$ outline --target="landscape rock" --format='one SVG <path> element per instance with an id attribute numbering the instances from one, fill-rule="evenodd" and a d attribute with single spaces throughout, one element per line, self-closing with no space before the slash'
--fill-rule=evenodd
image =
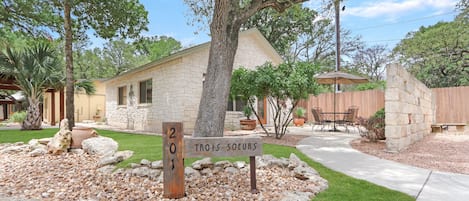
<path id="1" fill-rule="evenodd" d="M 71 137 L 72 133 L 68 128 L 69 126 L 68 119 L 63 119 L 60 123 L 60 129 L 49 142 L 47 145 L 48 151 L 48 153 L 50 153 L 54 155 L 57 155 L 62 153 L 67 152 L 70 147 L 71 141 Z"/>
<path id="2" fill-rule="evenodd" d="M 114 155 L 110 156 L 105 156 L 100 159 L 98 163 L 98 166 L 101 167 L 105 166 L 110 165 L 116 164 L 124 160 L 123 156 L 119 156 Z"/>
<path id="3" fill-rule="evenodd" d="M 234 164 L 232 165 L 238 169 L 244 168 L 246 166 L 246 162 L 244 161 L 237 161 L 233 163 Z"/>
<path id="4" fill-rule="evenodd" d="M 131 157 L 132 157 L 132 156 L 134 152 L 130 150 L 126 150 L 122 151 L 116 151 L 118 152 L 114 153 L 114 156 L 120 157 L 124 158 L 122 159 L 125 160 Z"/>
<path id="5" fill-rule="evenodd" d="M 198 171 L 190 167 L 185 167 L 184 172 L 185 176 L 190 178 L 193 177 L 200 177 L 201 175 L 202 174 Z"/>
<path id="6" fill-rule="evenodd" d="M 40 147 L 35 149 L 28 154 L 32 157 L 35 157 L 43 155 L 47 153 L 47 151 L 44 145 L 42 146 L 44 147 Z"/>
<path id="7" fill-rule="evenodd" d="M 287 191 L 289 192 L 284 192 L 282 198 L 281 197 L 280 201 L 310 201 L 314 195 L 313 193 L 307 192 L 296 192 L 298 191 L 293 192 Z"/>
<path id="8" fill-rule="evenodd" d="M 87 153 L 91 155 L 102 155 L 100 156 L 110 155 L 114 154 L 117 151 L 118 147 L 118 143 L 111 138 L 107 137 L 99 136 L 97 137 L 89 138 L 85 140 L 83 140 L 82 145 L 83 150 Z"/>
<path id="9" fill-rule="evenodd" d="M 230 161 L 226 160 L 221 161 L 215 162 L 214 166 L 216 167 L 220 167 L 223 168 L 223 169 L 228 167 L 232 167 L 233 165 Z"/>
<path id="10" fill-rule="evenodd" d="M 293 169 L 293 173 L 295 177 L 301 180 L 306 180 L 308 179 L 317 177 L 318 175 L 317 171 L 312 168 L 304 166 L 299 166 Z"/>
<path id="11" fill-rule="evenodd" d="M 153 161 L 150 166 L 151 168 L 156 169 L 163 169 L 163 161 L 161 160 L 157 160 L 159 161 Z"/>
<path id="12" fill-rule="evenodd" d="M 234 167 L 228 167 L 224 169 L 226 170 L 225 171 L 226 173 L 235 174 L 239 172 L 239 169 L 238 169 Z"/>
<path id="13" fill-rule="evenodd" d="M 200 160 L 195 161 L 192 165 L 192 168 L 196 170 L 201 170 L 205 168 L 212 168 L 214 164 L 213 163 L 210 158 L 206 157 L 208 158 L 204 158 Z"/>
<path id="14" fill-rule="evenodd" d="M 211 169 L 209 168 L 205 168 L 203 169 L 199 172 L 203 175 L 208 176 L 212 176 L 213 174 Z"/>
<path id="15" fill-rule="evenodd" d="M 142 159 L 140 163 L 142 165 L 147 166 L 151 164 L 151 161 L 150 161 L 146 159 Z"/>
<path id="16" fill-rule="evenodd" d="M 297 167 L 302 166 L 306 166 L 308 165 L 304 162 L 298 157 L 293 153 L 291 153 L 289 159 L 288 169 L 289 168 L 291 170 L 295 169 Z"/>

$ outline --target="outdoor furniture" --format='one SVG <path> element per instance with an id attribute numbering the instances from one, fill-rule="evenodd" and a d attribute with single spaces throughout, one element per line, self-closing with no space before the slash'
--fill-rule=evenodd
<path id="1" fill-rule="evenodd" d="M 348 126 L 350 126 L 355 127 L 356 125 L 357 118 L 358 112 L 358 107 L 354 106 L 352 106 L 348 108 L 347 112 L 344 113 L 344 115 L 343 119 L 336 122 L 339 125 L 343 125 L 346 129 L 347 132 L 351 132 L 350 131 L 348 128 Z"/>
<path id="2" fill-rule="evenodd" d="M 313 114 L 314 121 L 312 127 L 313 132 L 315 128 L 315 127 L 319 125 L 319 126 L 323 126 L 321 128 L 321 132 L 324 129 L 325 125 L 331 122 L 332 121 L 324 119 L 321 108 L 317 107 L 316 108 L 312 108 L 311 110 Z"/>

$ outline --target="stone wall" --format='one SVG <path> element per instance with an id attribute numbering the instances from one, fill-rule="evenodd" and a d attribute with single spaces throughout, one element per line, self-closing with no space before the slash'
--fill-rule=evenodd
<path id="1" fill-rule="evenodd" d="M 392 152 L 398 152 L 405 149 L 410 145 L 422 139 L 423 137 L 431 132 L 431 125 L 434 120 L 434 114 L 435 108 L 433 98 L 432 91 L 414 77 L 398 64 L 391 64 L 387 66 L 387 87 L 385 93 L 385 111 L 386 115 L 385 119 L 386 125 L 385 130 L 387 151 Z"/>

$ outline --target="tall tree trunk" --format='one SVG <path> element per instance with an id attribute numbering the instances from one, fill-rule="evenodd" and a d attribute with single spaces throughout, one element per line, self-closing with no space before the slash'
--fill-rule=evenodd
<path id="1" fill-rule="evenodd" d="M 282 12 L 293 4 L 302 2 L 306 0 L 292 0 L 288 1 L 272 0 L 252 0 L 248 3 L 244 1 L 243 2 L 230 0 L 215 0 L 215 5 L 210 30 L 212 38 L 210 48 L 208 66 L 197 118 L 193 136 L 198 137 L 223 137 L 224 123 L 229 93 L 234 59 L 237 50 L 239 30 L 242 24 L 258 11 L 268 7 L 272 7 L 278 11 Z"/>
<path id="2" fill-rule="evenodd" d="M 198 137 L 219 137 L 223 136 L 225 117 L 229 93 L 230 84 L 234 59 L 236 53 L 238 42 L 238 37 L 241 24 L 235 17 L 235 12 L 236 6 L 230 5 L 238 1 L 224 0 L 216 1 L 212 22 L 210 26 L 211 34 L 211 40 L 209 58 L 206 76 L 199 108 L 198 115 L 193 136 Z"/>
<path id="3" fill-rule="evenodd" d="M 66 117 L 69 123 L 69 131 L 74 127 L 74 85 L 73 68 L 72 45 L 73 36 L 72 35 L 71 8 L 71 0 L 64 0 L 64 18 L 65 40 L 65 47 L 66 73 Z"/>
<path id="4" fill-rule="evenodd" d="M 26 117 L 22 125 L 22 129 L 25 130 L 40 130 L 42 125 L 42 117 L 39 106 L 40 102 L 36 99 L 28 98 L 29 105 L 27 111 Z"/>

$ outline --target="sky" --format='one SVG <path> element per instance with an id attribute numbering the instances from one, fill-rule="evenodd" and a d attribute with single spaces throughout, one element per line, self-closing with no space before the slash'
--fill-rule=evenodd
<path id="1" fill-rule="evenodd" d="M 353 35 L 361 35 L 364 42 L 368 45 L 385 45 L 389 48 L 392 48 L 411 31 L 416 31 L 419 27 L 433 25 L 440 21 L 449 21 L 453 20 L 457 13 L 455 6 L 459 0 L 344 0 L 340 6 L 345 6 L 345 10 L 340 12 L 340 26 L 351 31 Z M 141 0 L 141 2 L 149 13 L 148 18 L 149 20 L 148 31 L 141 34 L 148 36 L 161 35 L 170 36 L 181 42 L 184 48 L 209 41 L 208 28 L 203 31 L 199 31 L 199 27 L 189 25 L 190 20 L 190 16 L 189 8 L 185 5 L 183 0 Z M 319 9 L 321 0 L 311 0 L 303 4 L 314 9 Z M 94 40 L 94 46 L 103 42 L 98 40 Z"/>

